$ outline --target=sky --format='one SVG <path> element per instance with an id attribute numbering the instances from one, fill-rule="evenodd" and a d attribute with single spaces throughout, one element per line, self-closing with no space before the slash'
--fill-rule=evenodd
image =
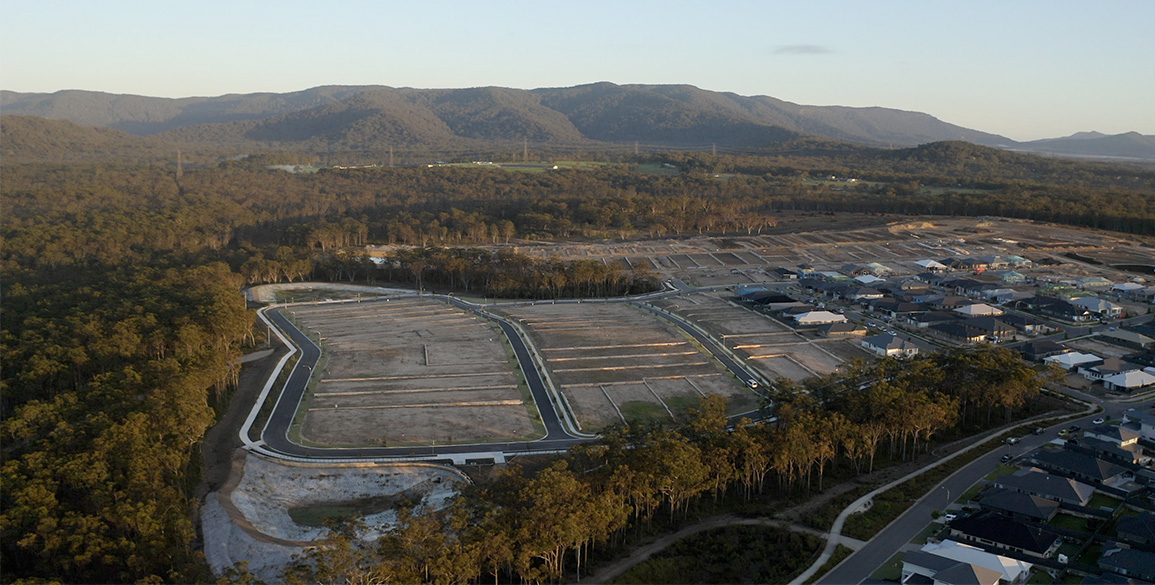
<path id="1" fill-rule="evenodd" d="M 693 85 L 707 90 L 769 96 L 805 105 L 877 106 L 923 112 L 950 123 L 1019 140 L 1059 137 L 1082 131 L 1155 133 L 1155 1 L 1149 0 L 871 0 L 845 1 L 803 0 L 617 1 L 396 0 L 200 0 L 193 2 L 118 0 L 0 0 L 0 89 L 44 93 L 73 89 L 164 97 L 214 96 L 232 93 L 291 92 L 321 85 L 379 85 L 422 88 L 507 87 L 515 88 L 564 87 L 596 82 Z"/>

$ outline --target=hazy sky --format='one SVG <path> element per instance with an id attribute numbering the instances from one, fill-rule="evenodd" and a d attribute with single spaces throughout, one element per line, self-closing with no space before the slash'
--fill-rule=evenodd
<path id="1" fill-rule="evenodd" d="M 948 122 L 1021 140 L 1060 136 L 1087 130 L 1155 134 L 1155 0 L 1017 0 L 700 1 L 666 1 L 338 0 L 201 0 L 194 2 L 115 0 L 0 0 L 0 88 L 24 93 L 78 89 L 168 97 L 292 91 L 329 84 L 432 88 L 454 88 L 492 85 L 517 88 L 562 87 L 594 82 L 695 85 L 704 89 L 773 97 L 809 105 L 879 106 L 924 112 Z"/>

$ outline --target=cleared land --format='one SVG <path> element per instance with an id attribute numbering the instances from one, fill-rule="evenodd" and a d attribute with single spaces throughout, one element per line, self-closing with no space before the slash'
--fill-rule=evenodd
<path id="1" fill-rule="evenodd" d="M 327 356 L 322 378 L 308 394 L 299 415 L 301 440 L 308 445 L 394 445 L 501 441 L 534 438 L 541 435 L 535 408 L 524 399 L 516 370 L 502 334 L 490 323 L 449 305 L 428 299 L 404 298 L 383 302 L 292 307 L 291 313 L 298 325 L 320 336 Z"/>
<path id="2" fill-rule="evenodd" d="M 841 341 L 812 341 L 796 333 L 790 328 L 764 315 L 733 303 L 734 292 L 722 291 L 714 293 L 702 293 L 658 301 L 653 304 L 693 322 L 717 339 L 722 341 L 737 355 L 769 378 L 784 377 L 797 380 L 833 372 L 848 356 L 867 357 L 864 352 L 856 356 L 844 346 L 832 351 L 826 344 L 845 344 Z"/>
<path id="3" fill-rule="evenodd" d="M 504 312 L 521 323 L 531 336 L 583 430 L 594 431 L 613 424 L 668 418 L 696 404 L 706 393 L 718 393 L 730 396 L 732 411 L 745 411 L 757 406 L 757 399 L 683 335 L 650 315 L 626 304 L 539 304 L 506 308 Z"/>

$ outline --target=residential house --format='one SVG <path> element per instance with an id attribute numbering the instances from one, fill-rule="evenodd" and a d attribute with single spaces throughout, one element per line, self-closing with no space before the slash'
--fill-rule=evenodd
<path id="1" fill-rule="evenodd" d="M 1155 375 L 1145 370 L 1123 372 L 1108 376 L 1102 379 L 1105 388 L 1110 391 L 1121 392 L 1131 392 L 1155 386 Z"/>
<path id="2" fill-rule="evenodd" d="M 843 297 L 849 300 L 860 302 L 875 300 L 883 298 L 883 293 L 875 288 L 867 287 L 852 287 L 843 293 Z"/>
<path id="3" fill-rule="evenodd" d="M 1001 583 L 1002 573 L 983 567 L 919 551 L 909 551 L 903 556 L 900 583 L 907 585 L 927 584 L 932 585 L 997 585 Z"/>
<path id="4" fill-rule="evenodd" d="M 1030 457 L 1031 464 L 1051 472 L 1069 476 L 1079 481 L 1093 486 L 1102 485 L 1108 485 L 1122 480 L 1129 471 L 1125 468 L 1083 453 L 1079 453 L 1068 450 L 1054 451 L 1044 451 L 1034 452 Z"/>
<path id="5" fill-rule="evenodd" d="M 1140 435 L 1144 440 L 1151 441 L 1155 441 L 1155 415 L 1147 411 L 1128 411 L 1124 413 L 1124 419 L 1130 424 L 1137 424 Z"/>
<path id="6" fill-rule="evenodd" d="M 1004 284 L 1009 285 L 1023 285 L 1026 281 L 1026 276 L 1013 270 L 1009 270 L 1007 271 L 1001 271 L 992 273 Z"/>
<path id="7" fill-rule="evenodd" d="M 1093 276 L 1091 277 L 1085 277 L 1076 280 L 1076 284 L 1079 288 L 1086 289 L 1106 289 L 1110 287 L 1115 283 L 1105 278 L 1097 276 Z"/>
<path id="8" fill-rule="evenodd" d="M 896 357 L 901 358 L 914 356 L 918 353 L 919 347 L 909 340 L 893 334 L 881 334 L 865 338 L 860 342 L 863 348 L 877 355 L 885 357 Z"/>
<path id="9" fill-rule="evenodd" d="M 1084 308 L 1096 314 L 1101 318 L 1117 318 L 1121 316 L 1123 312 L 1123 307 L 1097 297 L 1083 297 L 1069 301 L 1073 305 Z"/>
<path id="10" fill-rule="evenodd" d="M 984 509 L 989 509 L 1014 519 L 1042 522 L 1048 522 L 1059 512 L 1060 502 L 1036 496 L 1001 488 L 987 489 L 980 498 L 979 503 Z"/>
<path id="11" fill-rule="evenodd" d="M 861 325 L 849 322 L 843 322 L 841 323 L 834 323 L 819 327 L 818 332 L 825 337 L 862 337 L 866 335 L 867 329 Z"/>
<path id="12" fill-rule="evenodd" d="M 1086 506 L 1095 491 L 1093 487 L 1069 478 L 1053 475 L 1037 469 L 1029 468 L 1019 470 L 1012 474 L 992 480 L 992 485 L 1003 488 L 1060 502 L 1081 506 Z"/>
<path id="13" fill-rule="evenodd" d="M 1096 315 L 1084 307 L 1074 305 L 1067 301 L 1053 297 L 1035 297 L 1022 301 L 1031 306 L 1040 314 L 1067 321 L 1076 322 L 1084 322 L 1094 320 Z"/>
<path id="14" fill-rule="evenodd" d="M 1150 512 L 1143 512 L 1136 516 L 1125 516 L 1119 519 L 1116 528 L 1118 538 L 1132 544 L 1144 548 L 1155 547 L 1155 515 Z"/>
<path id="15" fill-rule="evenodd" d="M 1155 348 L 1155 338 L 1138 332 L 1125 329 L 1119 329 L 1121 330 L 1097 332 L 1097 336 L 1103 340 L 1113 344 L 1138 350 L 1152 349 Z"/>
<path id="16" fill-rule="evenodd" d="M 1007 268 L 1011 265 L 1004 257 L 995 255 L 986 255 L 975 258 L 979 263 L 985 264 L 988 270 L 998 270 Z"/>
<path id="17" fill-rule="evenodd" d="M 1078 453 L 1083 453 L 1107 462 L 1131 465 L 1139 464 L 1143 459 L 1143 450 L 1138 444 L 1122 445 L 1114 442 L 1092 437 L 1085 436 L 1080 438 L 1074 438 L 1067 441 L 1065 448 Z"/>
<path id="18" fill-rule="evenodd" d="M 988 552 L 974 546 L 947 539 L 940 542 L 925 544 L 919 551 L 986 569 L 1001 574 L 1000 580 L 1012 585 L 1023 583 L 1028 578 L 1032 564 L 1027 562 Z"/>
<path id="19" fill-rule="evenodd" d="M 993 342 L 997 338 L 1008 338 L 1014 335 L 1017 331 L 1014 327 L 998 318 L 983 316 L 985 317 L 973 317 L 960 322 L 967 326 L 984 332 Z"/>
<path id="20" fill-rule="evenodd" d="M 1057 533 L 1039 527 L 1014 520 L 988 510 L 983 510 L 973 515 L 956 519 L 950 523 L 950 538 L 960 541 L 968 541 L 991 547 L 1002 549 L 1040 558 L 1047 558 L 1054 554 L 1062 542 L 1062 537 Z"/>
<path id="21" fill-rule="evenodd" d="M 956 314 L 940 311 L 931 311 L 923 313 L 914 313 L 907 316 L 907 322 L 912 325 L 918 328 L 926 328 L 930 326 L 945 323 L 951 323 L 960 321 L 961 317 Z"/>
<path id="22" fill-rule="evenodd" d="M 1011 255 L 1005 258 L 1009 265 L 1017 269 L 1020 268 L 1031 268 L 1035 264 L 1031 260 L 1021 256 Z"/>
<path id="23" fill-rule="evenodd" d="M 926 311 L 926 307 L 918 303 L 904 302 L 891 298 L 883 298 L 870 302 L 871 309 L 885 315 L 893 319 L 897 319 L 910 314 L 920 312 Z"/>
<path id="24" fill-rule="evenodd" d="M 1142 366 L 1114 357 L 1104 358 L 1103 363 L 1097 364 L 1087 364 L 1078 367 L 1078 372 L 1087 379 L 1093 381 L 1101 381 L 1108 377 L 1124 373 L 1142 371 Z"/>
<path id="25" fill-rule="evenodd" d="M 771 273 L 774 276 L 779 280 L 796 280 L 800 277 L 798 271 L 783 267 L 779 267 L 774 269 Z"/>
<path id="26" fill-rule="evenodd" d="M 796 325 L 801 326 L 805 326 L 820 325 L 834 323 L 842 323 L 847 322 L 847 318 L 842 315 L 822 310 L 814 310 L 795 314 L 793 318 Z"/>
<path id="27" fill-rule="evenodd" d="M 1044 363 L 1054 364 L 1062 368 L 1067 371 L 1074 371 L 1083 366 L 1095 365 L 1103 362 L 1103 358 L 1093 354 L 1078 352 L 1067 350 L 1066 352 L 1043 358 Z"/>
<path id="28" fill-rule="evenodd" d="M 1053 341 L 1047 340 L 1038 340 L 1020 347 L 1020 350 L 1026 358 L 1032 361 L 1040 361 L 1048 357 L 1064 353 L 1070 352 L 1071 350 Z"/>
<path id="29" fill-rule="evenodd" d="M 1134 430 L 1118 425 L 1098 425 L 1084 430 L 1084 437 L 1090 437 L 1125 447 L 1137 445 L 1140 437 L 1140 433 Z"/>
<path id="30" fill-rule="evenodd" d="M 996 316 L 1004 314 L 1004 310 L 982 303 L 978 303 L 956 308 L 954 311 L 966 317 L 989 316 Z"/>
<path id="31" fill-rule="evenodd" d="M 1011 313 L 1006 313 L 998 317 L 1000 320 L 1014 327 L 1026 335 L 1032 335 L 1043 334 L 1055 331 L 1056 328 L 1047 325 L 1032 317 Z"/>
<path id="32" fill-rule="evenodd" d="M 923 259 L 915 262 L 916 265 L 926 272 L 944 272 L 948 270 L 948 267 L 944 264 L 932 259 Z"/>
<path id="33" fill-rule="evenodd" d="M 1155 553 L 1129 548 L 1104 546 L 1104 551 L 1098 561 L 1099 568 L 1125 576 L 1150 582 L 1155 580 Z"/>
<path id="34" fill-rule="evenodd" d="M 1136 291 L 1139 291 L 1146 287 L 1142 284 L 1131 282 L 1126 282 L 1124 283 L 1115 284 L 1110 287 L 1109 292 L 1119 297 L 1127 296 Z"/>
<path id="35" fill-rule="evenodd" d="M 980 343 L 987 340 L 987 332 L 967 325 L 961 322 L 950 322 L 948 323 L 940 323 L 929 326 L 927 330 L 931 333 L 948 340 L 960 343 Z"/>

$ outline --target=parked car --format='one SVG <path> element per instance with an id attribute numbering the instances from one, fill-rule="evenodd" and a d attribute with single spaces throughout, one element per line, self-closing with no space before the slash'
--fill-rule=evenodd
<path id="1" fill-rule="evenodd" d="M 1017 437 L 1009 437 L 1005 440 L 1008 445 L 1012 445 L 1016 444 L 1021 441 L 1021 438 Z"/>
<path id="2" fill-rule="evenodd" d="M 1100 417 L 1092 420 L 1092 424 L 1097 425 L 1099 425 L 1104 424 L 1105 420 L 1104 418 Z"/>
<path id="3" fill-rule="evenodd" d="M 745 384 L 751 389 L 757 389 L 761 386 L 760 385 L 756 380 L 752 379 L 748 379 Z"/>
<path id="4" fill-rule="evenodd" d="M 950 523 L 952 521 L 957 518 L 957 514 L 953 513 L 946 513 L 943 517 L 946 523 Z"/>
<path id="5" fill-rule="evenodd" d="M 1041 435 L 1045 433 L 1046 429 L 1042 427 L 1038 427 L 1034 429 L 1033 434 L 1036 435 Z"/>
<path id="6" fill-rule="evenodd" d="M 1060 437 L 1064 437 L 1070 434 L 1070 433 L 1069 429 L 1061 429 L 1058 434 Z"/>
<path id="7" fill-rule="evenodd" d="M 1000 460 L 1002 463 L 1006 463 L 1011 461 L 1013 457 L 1011 454 L 1006 454 L 1002 456 Z"/>
<path id="8" fill-rule="evenodd" d="M 1072 433 L 1077 432 L 1081 430 L 1081 427 L 1078 425 L 1073 425 L 1067 429 L 1068 431 Z"/>

